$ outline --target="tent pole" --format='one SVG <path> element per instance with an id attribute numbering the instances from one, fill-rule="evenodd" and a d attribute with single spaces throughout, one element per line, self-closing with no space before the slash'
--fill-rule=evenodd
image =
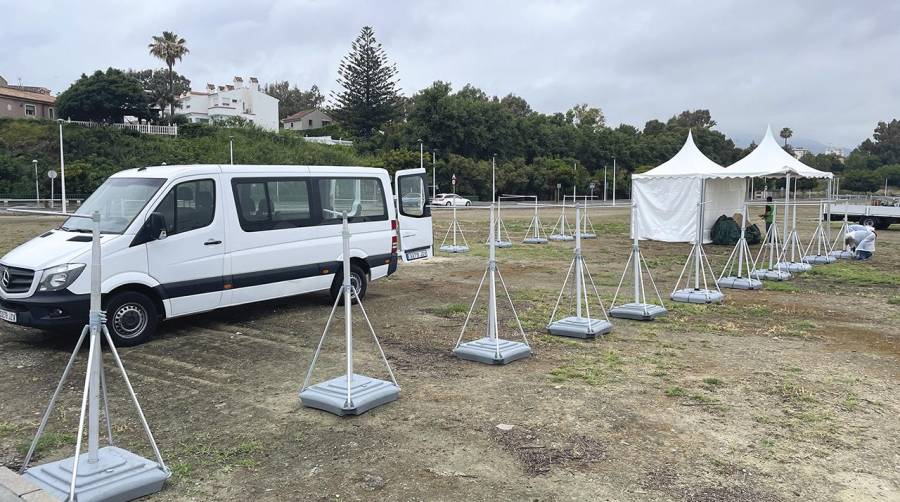
<path id="1" fill-rule="evenodd" d="M 634 295 L 634 303 L 641 303 L 642 292 L 641 289 L 641 267 L 639 253 L 639 240 L 637 226 L 637 203 L 632 203 L 632 223 L 633 243 L 634 273 L 635 286 Z"/>
<path id="2" fill-rule="evenodd" d="M 695 290 L 700 290 L 701 258 L 701 251 L 703 232 L 703 208 L 705 185 L 705 180 L 701 179 L 700 190 L 700 196 L 698 206 L 698 217 L 696 239 L 693 251 L 694 251 L 694 255 Z"/>
<path id="3" fill-rule="evenodd" d="M 783 225 L 783 235 L 786 245 L 788 238 L 788 225 L 790 206 L 790 175 L 788 172 L 785 177 L 785 209 Z"/>
<path id="4" fill-rule="evenodd" d="M 580 205 L 576 203 L 575 257 L 575 272 L 576 294 L 577 298 L 576 305 L 576 316 L 581 319 L 582 303 L 582 281 L 581 256 L 581 230 L 579 225 L 579 221 L 581 216 L 580 211 Z"/>
<path id="5" fill-rule="evenodd" d="M 825 236 L 828 242 L 831 242 L 831 225 L 832 209 L 833 187 L 833 178 L 829 178 L 827 184 L 827 223 L 825 228 L 826 232 Z"/>

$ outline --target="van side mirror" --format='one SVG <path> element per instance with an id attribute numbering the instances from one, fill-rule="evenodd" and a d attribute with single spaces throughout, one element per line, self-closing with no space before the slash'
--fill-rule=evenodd
<path id="1" fill-rule="evenodd" d="M 164 215 L 158 212 L 153 212 L 148 217 L 145 223 L 145 228 L 148 234 L 148 241 L 157 240 L 164 240 L 167 236 L 166 230 L 167 226 Z"/>

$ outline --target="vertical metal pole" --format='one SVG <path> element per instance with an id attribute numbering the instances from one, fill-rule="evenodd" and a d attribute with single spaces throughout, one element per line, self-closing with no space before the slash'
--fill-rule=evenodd
<path id="1" fill-rule="evenodd" d="M 638 210 L 636 203 L 632 203 L 632 228 L 633 238 L 632 257 L 634 261 L 634 279 L 635 283 L 634 296 L 634 303 L 641 303 L 642 292 L 641 289 L 641 264 L 639 247 L 638 224 L 638 220 L 637 216 Z"/>
<path id="2" fill-rule="evenodd" d="M 582 285 L 581 240 L 580 219 L 581 215 L 580 206 L 577 202 L 575 206 L 576 215 L 575 248 L 575 272 L 576 294 L 577 298 L 576 305 L 576 317 L 581 318 L 582 302 Z"/>
<path id="3" fill-rule="evenodd" d="M 613 168 L 612 199 L 612 206 L 616 206 L 616 159 L 617 158 L 613 157 Z"/>
<path id="4" fill-rule="evenodd" d="M 342 286 L 344 298 L 345 336 L 346 340 L 347 392 L 347 400 L 346 407 L 353 408 L 352 396 L 351 392 L 353 371 L 353 350 L 352 327 L 352 319 L 351 304 L 352 300 L 351 291 L 352 285 L 350 277 L 351 273 L 350 266 L 350 234 L 346 210 L 342 215 L 343 272 L 343 277 Z"/>
<path id="5" fill-rule="evenodd" d="M 534 238 L 540 238 L 540 232 L 538 228 L 539 223 L 538 206 L 538 201 L 537 196 L 535 196 L 534 213 L 534 220 L 533 224 L 534 228 Z"/>
<path id="6" fill-rule="evenodd" d="M 423 143 L 421 139 L 419 140 L 420 148 L 420 168 L 424 169 L 424 154 Z"/>
<path id="7" fill-rule="evenodd" d="M 34 168 L 35 189 L 36 193 L 35 200 L 35 206 L 39 205 L 39 189 L 38 166 L 38 160 L 31 160 Z"/>
<path id="8" fill-rule="evenodd" d="M 91 339 L 98 342 L 90 344 L 91 350 L 95 351 L 91 366 L 88 370 L 91 374 L 91 379 L 89 389 L 88 455 L 88 461 L 94 463 L 98 461 L 99 435 L 99 403 L 100 361 L 102 354 L 100 345 L 101 315 L 102 304 L 101 299 L 101 283 L 102 279 L 101 268 L 101 249 L 100 212 L 96 210 L 93 214 L 92 249 L 91 282 L 90 311 L 89 318 Z"/>
<path id="9" fill-rule="evenodd" d="M 738 272 L 737 276 L 742 278 L 742 271 L 744 255 L 744 246 L 746 225 L 747 211 L 747 205 L 745 201 L 742 207 L 742 209 L 741 238 L 740 236 L 741 242 L 739 243 L 738 260 Z"/>
<path id="10" fill-rule="evenodd" d="M 695 290 L 700 290 L 701 254 L 701 250 L 703 235 L 703 215 L 705 180 L 701 179 L 700 188 L 700 196 L 698 204 L 697 227 L 695 244 L 693 249 L 694 259 Z"/>
<path id="11" fill-rule="evenodd" d="M 230 136 L 229 139 L 230 162 L 231 166 L 232 165 L 234 164 L 233 151 L 233 136 Z"/>
<path id="12" fill-rule="evenodd" d="M 458 223 L 456 211 L 455 185 L 456 187 L 455 178 L 454 174 L 454 179 L 452 183 L 452 191 L 454 196 L 452 199 L 452 205 L 453 223 L 452 221 L 453 229 L 453 243 L 454 249 L 457 244 L 456 231 L 457 233 Z"/>
<path id="13" fill-rule="evenodd" d="M 796 229 L 797 221 L 797 186 L 799 180 L 795 180 L 794 185 L 793 205 L 792 212 L 792 223 L 791 227 L 792 229 L 790 246 L 791 252 L 791 262 L 795 262 L 795 247 L 794 243 L 798 238 Z"/>
<path id="14" fill-rule="evenodd" d="M 607 203 L 607 170 L 608 166 L 604 165 L 604 182 L 603 197 L 603 201 Z"/>
<path id="15" fill-rule="evenodd" d="M 491 204 L 490 210 L 489 253 L 489 261 L 488 265 L 489 275 L 488 319 L 488 337 L 494 339 L 496 355 L 499 357 L 500 353 L 499 345 L 497 313 L 496 306 L 496 295 L 495 278 L 496 272 L 495 249 L 494 204 Z"/>
<path id="16" fill-rule="evenodd" d="M 63 121 L 59 118 L 58 122 L 59 126 L 60 161 L 60 165 L 62 208 L 63 213 L 67 212 L 66 190 L 65 183 L 65 164 L 64 160 L 63 137 L 63 132 L 62 125 Z"/>
<path id="17" fill-rule="evenodd" d="M 51 185 L 50 204 L 50 208 L 54 208 L 54 199 L 55 179 L 50 177 Z"/>
<path id="18" fill-rule="evenodd" d="M 827 182 L 827 223 L 825 226 L 825 234 L 826 238 L 829 243 L 831 242 L 831 226 L 832 210 L 833 188 L 833 178 L 829 178 Z"/>
<path id="19" fill-rule="evenodd" d="M 433 200 L 436 196 L 436 152 L 433 152 L 433 171 L 432 198 Z"/>
<path id="20" fill-rule="evenodd" d="M 788 220 L 790 204 L 790 174 L 788 173 L 785 178 L 785 207 L 784 211 L 783 232 L 783 237 L 785 240 L 785 245 L 787 244 L 788 236 Z"/>

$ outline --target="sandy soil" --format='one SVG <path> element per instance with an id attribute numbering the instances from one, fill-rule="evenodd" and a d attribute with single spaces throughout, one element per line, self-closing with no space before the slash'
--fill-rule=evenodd
<path id="1" fill-rule="evenodd" d="M 526 209 L 503 212 L 516 246 L 498 252 L 499 266 L 534 349 L 535 357 L 498 368 L 456 360 L 450 353 L 485 265 L 486 212 L 478 209 L 459 212 L 472 252 L 403 266 L 394 277 L 371 284 L 365 304 L 403 390 L 400 400 L 353 419 L 302 408 L 296 396 L 329 310 L 327 294 L 321 293 L 216 312 L 163 323 L 157 338 L 143 346 L 120 351 L 173 477 L 156 500 L 657 500 L 661 501 L 900 500 L 900 231 L 880 231 L 876 258 L 870 263 L 839 263 L 757 292 L 727 291 L 723 306 L 689 306 L 667 302 L 671 315 L 652 324 L 615 320 L 612 334 L 588 342 L 550 337 L 544 330 L 572 255 L 568 242 L 529 247 L 519 244 L 532 213 Z M 2 323 L 0 341 L 0 463 L 16 469 L 73 346 L 73 336 L 50 335 Z M 590 212 L 600 240 L 585 241 L 584 254 L 605 303 L 611 299 L 629 251 L 627 207 Z M 82 358 L 60 401 L 39 454 L 39 462 L 72 455 L 84 362 Z M 664 299 L 673 287 L 690 245 L 649 243 L 642 247 Z M 120 445 L 150 455 L 121 385 L 112 371 L 110 387 L 114 434 Z M 0 216 L 0 254 L 54 224 L 52 219 Z M 374 346 L 357 324 L 357 365 L 366 374 L 384 377 Z M 342 339 L 334 333 L 328 339 L 315 379 L 341 373 Z M 731 248 L 708 246 L 709 259 L 718 273 Z M 474 339 L 485 329 L 481 304 L 465 337 Z M 436 245 L 442 240 L 450 213 L 441 210 L 435 219 Z M 505 337 L 516 336 L 508 307 L 500 302 Z M 807 240 L 813 229 L 812 214 L 801 214 L 801 235 Z M 559 212 L 547 210 L 540 215 L 549 227 Z"/>

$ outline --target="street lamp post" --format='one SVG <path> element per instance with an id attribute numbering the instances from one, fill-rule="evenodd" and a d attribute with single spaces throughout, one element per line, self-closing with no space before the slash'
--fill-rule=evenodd
<path id="1" fill-rule="evenodd" d="M 229 144 L 230 160 L 230 164 L 233 165 L 234 164 L 233 149 L 233 142 L 234 136 L 229 136 Z"/>
<path id="2" fill-rule="evenodd" d="M 616 206 L 616 159 L 614 155 L 613 158 L 613 168 L 612 199 L 612 206 Z"/>
<path id="3" fill-rule="evenodd" d="M 38 166 L 38 162 L 35 158 L 32 162 L 34 168 L 35 184 L 36 195 L 35 198 L 35 206 L 39 206 L 39 187 Z"/>
<path id="4" fill-rule="evenodd" d="M 433 200 L 436 196 L 436 151 L 433 150 L 432 155 L 433 159 L 433 171 L 432 196 Z"/>
<path id="5" fill-rule="evenodd" d="M 607 167 L 608 166 L 604 165 L 604 175 L 603 196 L 603 201 L 606 202 L 607 200 L 607 191 L 608 193 L 607 186 Z"/>
<path id="6" fill-rule="evenodd" d="M 63 138 L 63 120 L 58 118 L 59 132 L 60 162 L 61 193 L 62 203 L 62 212 L 67 213 L 66 187 L 65 182 L 65 166 L 64 161 Z"/>

